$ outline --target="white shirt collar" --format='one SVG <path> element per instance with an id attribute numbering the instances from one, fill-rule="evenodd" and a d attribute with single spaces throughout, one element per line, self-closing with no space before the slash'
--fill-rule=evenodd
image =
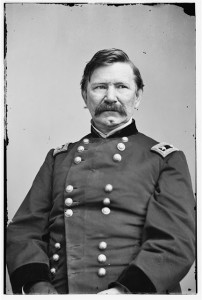
<path id="1" fill-rule="evenodd" d="M 110 136 L 116 132 L 124 128 L 132 123 L 132 117 L 131 117 L 128 122 L 125 123 L 114 129 L 108 133 L 106 134 L 97 129 L 93 124 L 91 119 L 91 122 L 92 126 L 97 133 L 103 138 L 106 138 Z"/>

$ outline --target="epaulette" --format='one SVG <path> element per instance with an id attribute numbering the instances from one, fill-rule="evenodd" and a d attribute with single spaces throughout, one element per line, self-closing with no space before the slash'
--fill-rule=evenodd
<path id="1" fill-rule="evenodd" d="M 179 151 L 180 150 L 176 148 L 172 145 L 170 145 L 164 142 L 160 142 L 162 143 L 158 143 L 158 144 L 153 146 L 151 149 L 151 151 L 157 152 L 158 153 L 163 157 L 165 158 L 167 155 L 175 151 Z"/>
<path id="2" fill-rule="evenodd" d="M 64 152 L 68 150 L 68 147 L 70 143 L 67 143 L 63 145 L 54 149 L 53 156 L 54 156 L 59 153 L 62 152 Z"/>

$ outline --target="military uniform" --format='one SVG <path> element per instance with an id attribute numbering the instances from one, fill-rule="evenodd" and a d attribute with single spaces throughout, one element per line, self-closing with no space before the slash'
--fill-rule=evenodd
<path id="1" fill-rule="evenodd" d="M 44 280 L 50 280 L 59 293 L 69 293 L 92 294 L 117 285 L 124 286 L 129 293 L 159 293 L 180 292 L 179 283 L 189 270 L 194 260 L 194 209 L 195 205 L 188 168 L 184 154 L 173 147 L 164 143 L 159 145 L 156 141 L 138 132 L 134 121 L 130 125 L 105 139 L 101 138 L 94 129 L 87 136 L 75 143 L 67 144 L 61 148 L 49 151 L 44 163 L 37 175 L 29 192 L 8 228 L 8 236 L 7 261 L 12 286 L 15 293 L 20 293 L 22 287 L 26 282 Z"/>

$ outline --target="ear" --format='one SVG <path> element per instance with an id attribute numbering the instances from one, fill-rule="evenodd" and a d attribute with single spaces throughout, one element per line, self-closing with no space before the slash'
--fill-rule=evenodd
<path id="1" fill-rule="evenodd" d="M 134 107 L 136 110 L 139 106 L 142 98 L 143 91 L 141 90 L 140 89 L 137 93 L 134 105 Z"/>
<path id="2" fill-rule="evenodd" d="M 87 103 L 87 95 L 86 90 L 82 90 L 82 92 L 81 93 L 85 103 Z"/>

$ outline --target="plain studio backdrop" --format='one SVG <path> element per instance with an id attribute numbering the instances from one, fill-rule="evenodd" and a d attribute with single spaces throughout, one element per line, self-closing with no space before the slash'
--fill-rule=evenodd
<path id="1" fill-rule="evenodd" d="M 106 48 L 119 48 L 125 51 L 140 70 L 145 86 L 142 102 L 134 117 L 139 131 L 161 142 L 165 141 L 184 151 L 189 165 L 193 186 L 195 191 L 195 17 L 186 14 L 183 9 L 175 5 L 163 4 L 152 6 L 138 4 L 134 5 L 111 6 L 100 4 L 87 4 L 70 6 L 59 4 L 21 4 L 6 4 L 7 44 L 7 53 L 6 57 L 7 69 L 7 90 L 6 97 L 8 113 L 7 118 L 8 123 L 7 128 L 9 143 L 7 149 L 7 197 L 8 221 L 10 221 L 30 188 L 34 178 L 45 158 L 48 151 L 67 142 L 76 141 L 89 132 L 90 128 L 90 115 L 84 104 L 80 91 L 80 81 L 85 65 L 97 51 Z M 182 289 L 184 294 L 192 294 L 196 292 L 195 271 L 194 265 L 182 282 Z M 7 277 L 7 293 L 11 294 L 11 287 Z"/>

